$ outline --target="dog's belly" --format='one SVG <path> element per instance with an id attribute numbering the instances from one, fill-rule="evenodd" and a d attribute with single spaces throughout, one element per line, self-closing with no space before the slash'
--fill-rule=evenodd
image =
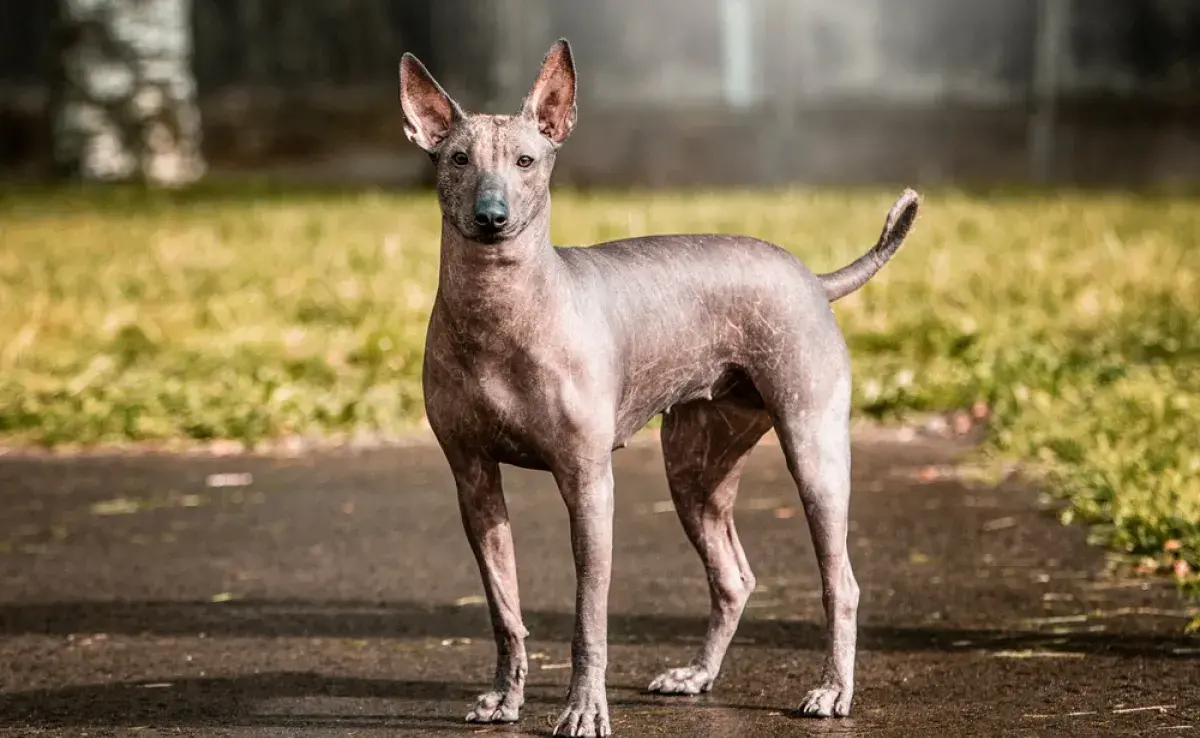
<path id="1" fill-rule="evenodd" d="M 490 450 L 490 456 L 497 462 L 520 468 L 541 471 L 551 471 L 551 467 L 543 455 L 526 446 L 518 444 L 496 444 Z"/>
<path id="2" fill-rule="evenodd" d="M 672 407 L 693 402 L 720 402 L 753 409 L 764 409 L 763 399 L 745 372 L 737 366 L 721 366 L 707 372 L 701 372 L 685 381 L 677 384 L 650 385 L 630 388 L 619 412 L 615 437 L 614 449 L 623 447 L 630 438 L 644 427 L 655 416 L 664 413 L 669 413 Z"/>
<path id="3" fill-rule="evenodd" d="M 693 402 L 718 402 L 756 409 L 764 408 L 763 399 L 750 380 L 738 367 L 728 367 L 710 381 L 693 382 L 669 388 L 668 396 L 632 398 L 619 409 L 611 451 L 619 450 L 656 415 L 670 411 L 672 407 Z M 516 426 L 502 422 L 493 404 L 485 400 L 474 410 L 477 421 L 487 417 L 489 422 L 480 423 L 477 443 L 486 454 L 497 462 L 520 468 L 543 471 L 552 470 L 547 455 L 543 448 L 545 440 L 525 425 Z M 551 424 L 551 408 L 544 408 L 546 423 Z"/>

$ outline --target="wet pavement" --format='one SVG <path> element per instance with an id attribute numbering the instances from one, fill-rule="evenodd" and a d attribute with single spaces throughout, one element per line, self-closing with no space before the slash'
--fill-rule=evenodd
<path id="1" fill-rule="evenodd" d="M 449 474 L 436 448 L 418 446 L 358 453 L 326 452 L 299 458 L 116 456 L 70 459 L 0 459 L 0 735 L 203 735 L 228 736 L 548 734 L 566 691 L 574 591 L 565 509 L 547 474 L 505 469 L 532 660 L 523 721 L 512 727 L 469 726 L 462 721 L 474 696 L 487 685 L 494 655 L 478 575 L 460 526 Z M 962 453 L 945 442 L 899 442 L 875 433 L 856 442 L 850 554 L 862 589 L 857 690 L 853 718 L 836 721 L 805 720 L 791 712 L 819 676 L 822 620 L 817 569 L 797 498 L 775 445 L 757 448 L 744 477 L 736 518 L 759 583 L 713 693 L 699 698 L 658 698 L 641 691 L 665 666 L 685 664 L 704 633 L 708 603 L 704 574 L 672 511 L 656 447 L 641 442 L 617 454 L 614 582 L 611 595 L 609 693 L 614 729 L 623 736 L 945 735 L 1067 736 L 1200 735 L 1200 639 L 1182 636 L 1186 612 L 1173 587 L 1107 576 L 1103 551 L 1087 546 L 1084 530 L 1060 526 L 1035 493 L 1012 481 L 996 488 L 937 473 Z"/>

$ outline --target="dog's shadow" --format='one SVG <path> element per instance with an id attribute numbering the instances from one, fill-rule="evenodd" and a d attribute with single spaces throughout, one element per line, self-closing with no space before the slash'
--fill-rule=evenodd
<path id="1" fill-rule="evenodd" d="M 485 683 L 375 679 L 286 671 L 226 677 L 163 679 L 162 683 L 127 682 L 10 692 L 0 696 L 0 727 L 45 728 L 73 726 L 204 725 L 283 728 L 378 729 L 408 733 L 462 729 L 464 724 L 458 711 L 485 687 Z M 290 637 L 355 638 L 485 638 L 490 631 L 486 608 L 346 601 L 248 600 L 222 603 L 153 601 L 137 602 L 68 602 L 0 605 L 0 636 L 107 634 L 257 638 Z M 1132 634 L 1080 633 L 1066 636 L 1024 631 L 883 627 L 867 625 L 860 628 L 860 647 L 867 652 L 950 652 L 966 648 L 1003 649 L 1030 648 L 1137 657 L 1172 658 L 1178 638 Z M 693 646 L 705 627 L 703 617 L 611 614 L 610 643 Z M 771 647 L 816 651 L 824 647 L 820 623 L 745 619 L 739 629 L 735 648 Z M 570 612 L 529 611 L 524 619 L 538 641 L 569 643 L 574 620 Z M 280 713 L 270 712 L 270 700 L 345 699 L 380 699 L 376 710 L 329 711 L 328 704 Z M 556 685 L 531 684 L 527 697 L 538 713 L 557 707 L 562 695 Z M 660 699 L 647 696 L 613 703 L 664 705 Z M 638 691 L 630 685 L 610 685 L 627 693 Z M 543 732 L 540 725 L 526 725 L 523 729 Z M 713 707 L 744 709 L 732 704 Z"/>
<path id="2" fill-rule="evenodd" d="M 249 599 L 218 603 L 207 601 L 77 601 L 0 604 L 0 636 L 37 635 L 107 634 L 257 638 L 271 637 L 386 638 L 487 638 L 491 629 L 486 607 L 355 600 L 316 601 L 284 599 Z M 957 650 L 965 641 L 977 648 L 989 644 L 1005 649 L 1036 646 L 1075 652 L 1124 656 L 1160 656 L 1170 653 L 1180 640 L 1163 634 L 1086 632 L 1050 635 L 1043 632 L 1004 629 L 882 626 L 866 624 L 859 627 L 859 648 L 879 652 L 932 652 Z M 706 618 L 702 615 L 641 614 L 611 613 L 609 617 L 609 643 L 619 644 L 695 645 L 704 633 Z M 823 622 L 755 619 L 749 615 L 740 622 L 735 641 L 736 646 L 818 650 L 823 649 Z M 523 610 L 523 620 L 535 640 L 570 643 L 575 615 L 567 611 Z"/>
<path id="3" fill-rule="evenodd" d="M 185 678 L 156 682 L 130 682 L 87 685 L 13 693 L 0 697 L 0 727 L 47 728 L 77 726 L 225 726 L 297 729 L 308 728 L 415 730 L 445 729 L 463 722 L 434 714 L 414 714 L 386 711 L 372 712 L 354 711 L 302 710 L 279 714 L 262 707 L 271 700 L 326 698 L 432 701 L 452 700 L 464 706 L 478 694 L 478 687 L 450 682 L 331 677 L 309 672 L 273 672 L 235 677 Z"/>
<path id="4" fill-rule="evenodd" d="M 273 730 L 376 730 L 405 735 L 474 732 L 482 726 L 467 724 L 463 716 L 468 705 L 480 694 L 485 685 L 433 680 L 395 680 L 326 676 L 311 672 L 283 671 L 233 677 L 183 678 L 157 682 L 147 681 L 99 684 L 21 692 L 0 697 L 0 728 L 15 727 L 30 730 L 60 729 L 80 726 L 103 727 L 243 728 Z M 552 717 L 562 709 L 562 692 L 556 685 L 530 683 L 520 724 L 502 727 L 506 735 L 551 735 Z M 679 701 L 690 702 L 691 709 L 764 713 L 769 708 L 717 703 L 708 698 L 665 698 L 646 695 L 628 696 L 635 689 L 610 686 L 610 705 L 615 712 L 635 706 L 662 708 Z M 272 710 L 272 701 L 290 701 L 286 710 Z M 338 705 L 336 700 L 359 700 L 354 706 Z M 798 713 L 786 712 L 787 718 L 804 719 Z M 614 700 L 616 688 L 626 693 Z"/>

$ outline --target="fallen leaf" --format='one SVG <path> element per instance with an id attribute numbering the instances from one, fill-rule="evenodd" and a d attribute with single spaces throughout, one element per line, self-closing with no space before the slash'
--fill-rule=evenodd
<path id="1" fill-rule="evenodd" d="M 213 455 L 222 457 L 236 455 L 242 453 L 245 449 L 245 444 L 239 441 L 219 439 L 211 442 L 208 446 L 209 452 Z"/>
<path id="2" fill-rule="evenodd" d="M 110 516 L 131 514 L 137 512 L 140 506 L 137 501 L 122 497 L 109 500 L 93 503 L 90 508 L 92 514 L 100 516 Z"/>
<path id="3" fill-rule="evenodd" d="M 86 647 L 108 640 L 108 635 L 104 633 L 98 633 L 83 637 L 78 640 L 78 645 Z M 68 641 L 71 642 L 75 641 L 75 636 L 73 635 L 68 636 Z"/>
<path id="4" fill-rule="evenodd" d="M 918 481 L 928 483 L 936 480 L 940 477 L 940 472 L 938 468 L 934 466 L 925 466 L 918 472 L 917 477 Z"/>
<path id="5" fill-rule="evenodd" d="M 995 652 L 991 655 L 997 658 L 1023 659 L 1046 658 L 1084 658 L 1085 654 L 1076 652 L 1041 651 L 1037 651 L 1030 649 L 1022 650 L 1005 650 Z"/>
<path id="6" fill-rule="evenodd" d="M 252 485 L 253 480 L 252 474 L 247 473 L 223 473 L 209 475 L 206 479 L 206 486 L 211 487 L 240 487 Z"/>
<path id="7" fill-rule="evenodd" d="M 1017 523 L 1015 518 L 1010 516 L 999 518 L 987 521 L 981 527 L 983 531 L 991 532 L 1005 529 L 1015 527 Z"/>
<path id="8" fill-rule="evenodd" d="M 481 595 L 471 595 L 469 596 L 465 596 L 460 598 L 455 601 L 455 605 L 460 607 L 467 606 L 485 604 L 486 602 L 486 597 Z"/>
<path id="9" fill-rule="evenodd" d="M 235 599 L 235 595 L 230 592 L 223 592 L 213 595 L 209 600 L 214 603 L 218 603 L 227 602 Z"/>
<path id="10" fill-rule="evenodd" d="M 794 517 L 796 513 L 795 509 L 791 507 L 779 507 L 773 512 L 776 519 L 789 519 Z"/>
<path id="11" fill-rule="evenodd" d="M 1157 705 L 1141 707 L 1136 707 L 1117 709 L 1111 710 L 1115 714 L 1123 714 L 1137 712 L 1151 711 L 1166 712 L 1167 710 L 1176 708 L 1174 704 L 1167 705 Z"/>
<path id="12" fill-rule="evenodd" d="M 959 435 L 964 435 L 971 430 L 973 423 L 970 415 L 961 411 L 954 414 L 952 425 L 955 433 Z"/>
<path id="13" fill-rule="evenodd" d="M 925 424 L 924 429 L 927 433 L 935 435 L 946 435 L 949 425 L 944 417 L 938 415 L 933 417 Z"/>
<path id="14" fill-rule="evenodd" d="M 1070 615 L 1052 616 L 1036 618 L 1028 618 L 1021 621 L 1026 626 L 1056 625 L 1088 622 L 1088 614 L 1077 614 L 1075 615 Z"/>

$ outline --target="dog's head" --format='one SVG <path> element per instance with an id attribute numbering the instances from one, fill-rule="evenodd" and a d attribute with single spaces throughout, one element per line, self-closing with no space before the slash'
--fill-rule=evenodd
<path id="1" fill-rule="evenodd" d="M 539 73 L 517 116 L 468 114 L 448 95 L 416 57 L 405 53 L 400 64 L 399 90 L 407 137 L 430 154 L 436 168 L 438 197 L 444 217 L 469 240 L 495 244 L 518 236 L 548 203 L 549 183 L 557 150 L 570 134 L 576 122 L 576 76 L 569 43 L 564 39 L 556 42 L 545 56 Z"/>

